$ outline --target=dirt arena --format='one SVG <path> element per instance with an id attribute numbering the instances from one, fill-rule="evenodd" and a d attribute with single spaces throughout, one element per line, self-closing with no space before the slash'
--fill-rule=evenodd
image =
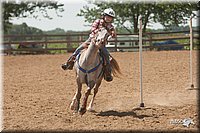
<path id="1" fill-rule="evenodd" d="M 139 52 L 124 52 L 110 53 L 115 57 L 119 64 L 123 75 L 109 83 L 104 80 L 98 92 L 94 106 L 95 112 L 87 112 L 82 116 L 74 114 L 68 107 L 75 93 L 76 89 L 75 75 L 74 71 L 63 71 L 60 66 L 67 59 L 70 54 L 62 55 L 29 55 L 3 56 L 3 111 L 3 125 L 4 131 L 19 130 L 27 130 L 38 131 L 42 130 L 51 131 L 76 131 L 80 130 L 101 131 L 126 131 L 130 130 L 139 131 L 187 131 L 197 131 L 199 127 L 198 122 L 197 89 L 188 90 L 190 85 L 189 78 L 189 51 L 164 51 L 160 52 L 152 51 L 143 51 L 143 91 L 145 108 L 138 108 L 140 103 L 139 66 Z M 198 66 L 197 51 L 193 52 L 193 71 L 194 84 L 197 88 L 199 75 Z M 184 127 L 181 122 L 186 118 L 190 118 L 195 122 L 188 127 Z M 87 89 L 84 84 L 82 94 Z M 93 97 L 91 94 L 89 100 Z"/>

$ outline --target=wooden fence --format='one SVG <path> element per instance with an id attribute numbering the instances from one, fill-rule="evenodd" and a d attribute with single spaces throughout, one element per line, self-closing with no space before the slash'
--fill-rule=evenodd
<path id="1" fill-rule="evenodd" d="M 20 53 L 23 51 L 31 53 L 35 52 L 36 53 L 48 53 L 51 51 L 63 50 L 67 52 L 73 52 L 80 43 L 84 42 L 87 38 L 89 34 L 90 33 L 75 33 L 71 34 L 69 33 L 61 35 L 4 35 L 3 38 L 3 52 L 9 54 L 16 53 L 16 52 Z M 143 45 L 144 49 L 149 50 L 154 50 L 163 47 L 187 46 L 189 46 L 189 39 L 190 41 L 189 31 L 177 31 L 175 32 L 156 32 L 152 33 L 152 32 L 143 34 Z M 113 51 L 117 51 L 119 48 L 122 49 L 136 49 L 136 51 L 139 47 L 138 45 L 127 47 L 120 47 L 116 44 L 122 42 L 133 42 L 137 44 L 139 39 L 135 39 L 129 40 L 131 39 L 123 40 L 118 40 L 118 38 L 115 38 L 115 40 L 109 41 L 115 44 L 115 46 L 111 48 L 107 48 L 109 49 L 113 49 Z M 183 43 L 167 45 L 158 46 L 154 46 L 153 43 L 162 41 L 166 41 L 167 40 L 184 40 Z M 199 32 L 197 31 L 193 31 L 193 35 L 194 45 L 197 45 L 199 38 Z M 52 44 L 63 44 L 64 47 L 54 48 L 56 47 L 51 47 Z M 139 34 L 119 34 L 117 35 L 124 36 L 137 35 Z M 21 41 L 16 41 L 19 40 Z"/>

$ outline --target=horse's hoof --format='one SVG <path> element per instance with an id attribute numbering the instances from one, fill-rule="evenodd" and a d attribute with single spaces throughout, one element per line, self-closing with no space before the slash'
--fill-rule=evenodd
<path id="1" fill-rule="evenodd" d="M 74 110 L 74 106 L 70 106 L 70 109 L 73 110 Z"/>
<path id="2" fill-rule="evenodd" d="M 88 107 L 87 110 L 88 111 L 92 112 L 93 109 L 90 107 Z"/>
<path id="3" fill-rule="evenodd" d="M 78 112 L 79 111 L 75 110 L 73 111 L 73 115 L 77 114 Z"/>
<path id="4" fill-rule="evenodd" d="M 75 106 L 72 102 L 70 105 L 70 109 L 73 110 L 75 110 Z"/>
<path id="5" fill-rule="evenodd" d="M 87 108 L 87 111 L 92 112 L 97 112 L 95 110 L 91 108 Z"/>
<path id="6" fill-rule="evenodd" d="M 86 108 L 82 108 L 82 106 L 79 110 L 79 114 L 81 115 L 85 114 L 86 110 Z"/>

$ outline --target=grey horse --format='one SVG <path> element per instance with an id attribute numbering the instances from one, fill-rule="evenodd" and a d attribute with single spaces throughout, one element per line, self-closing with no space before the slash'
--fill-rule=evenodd
<path id="1" fill-rule="evenodd" d="M 106 29 L 103 28 L 99 30 L 99 31 L 96 35 L 96 36 L 91 42 L 87 49 L 84 50 L 78 55 L 74 66 L 76 74 L 77 90 L 70 105 L 70 109 L 76 111 L 74 112 L 79 112 L 80 115 L 83 115 L 86 111 L 87 101 L 88 97 L 90 94 L 92 89 L 94 88 L 94 94 L 88 107 L 87 110 L 92 111 L 93 111 L 93 106 L 94 100 L 102 81 L 104 73 L 103 68 L 103 60 L 99 53 L 99 49 L 104 46 L 107 42 L 107 37 L 108 39 L 109 35 Z M 113 75 L 116 76 L 117 74 L 121 74 L 119 66 L 116 60 L 112 57 L 111 58 L 111 66 Z M 82 84 L 86 84 L 87 86 L 87 90 L 85 93 L 81 107 L 80 106 L 80 100 L 81 96 Z"/>

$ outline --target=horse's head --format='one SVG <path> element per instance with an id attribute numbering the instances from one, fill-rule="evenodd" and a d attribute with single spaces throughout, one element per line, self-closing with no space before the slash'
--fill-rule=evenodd
<path id="1" fill-rule="evenodd" d="M 97 42 L 94 44 L 98 46 L 99 47 L 103 47 L 101 46 L 106 45 L 107 41 L 108 38 L 110 34 L 108 32 L 105 28 L 100 28 L 96 34 L 94 41 Z"/>

